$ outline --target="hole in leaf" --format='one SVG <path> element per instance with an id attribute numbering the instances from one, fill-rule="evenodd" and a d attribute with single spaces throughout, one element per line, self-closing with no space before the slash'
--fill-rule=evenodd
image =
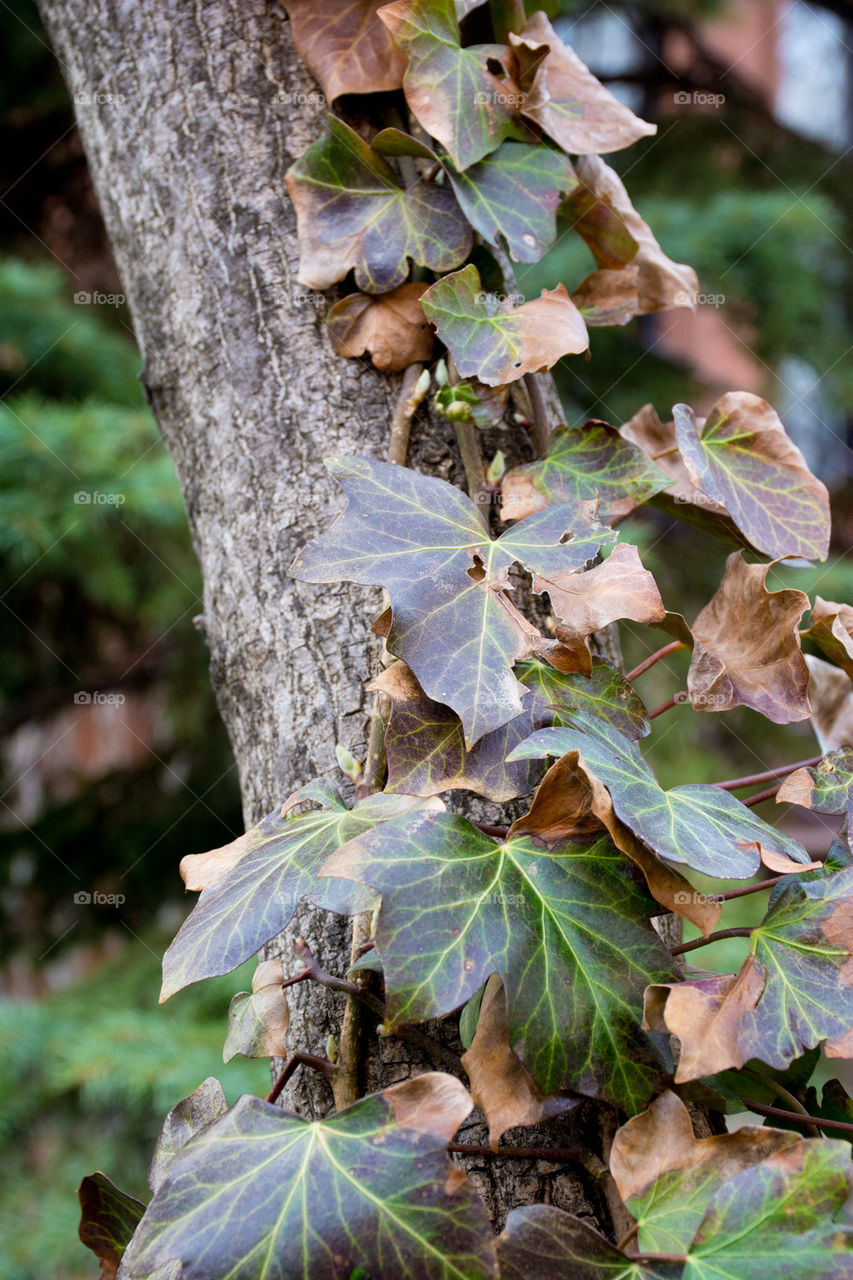
<path id="1" fill-rule="evenodd" d="M 486 62 L 487 69 L 491 75 L 501 79 L 506 78 L 506 71 L 502 63 L 497 58 L 489 57 Z"/>

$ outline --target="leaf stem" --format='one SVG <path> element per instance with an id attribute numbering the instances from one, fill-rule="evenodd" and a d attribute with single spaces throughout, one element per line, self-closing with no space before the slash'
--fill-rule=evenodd
<path id="1" fill-rule="evenodd" d="M 616 1243 L 616 1248 L 620 1251 L 624 1252 L 625 1248 L 636 1238 L 639 1232 L 640 1226 L 640 1222 L 635 1222 L 628 1232 Z"/>
<path id="2" fill-rule="evenodd" d="M 533 373 L 526 373 L 523 379 L 530 400 L 532 413 L 532 428 L 530 432 L 531 441 L 536 456 L 540 458 L 545 456 L 550 432 L 546 402 L 538 375 Z"/>
<path id="3" fill-rule="evenodd" d="M 304 938 L 300 936 L 296 939 L 295 946 L 296 953 L 304 961 L 305 969 L 300 977 L 307 977 L 332 990 L 340 991 L 357 998 L 369 1007 L 381 1020 L 386 1016 L 384 1003 L 357 984 L 330 974 L 317 964 Z"/>
<path id="4" fill-rule="evenodd" d="M 682 640 L 674 640 L 653 653 L 624 677 L 629 683 L 671 654 L 687 647 Z"/>
<path id="5" fill-rule="evenodd" d="M 745 807 L 753 807 L 775 796 L 781 788 L 782 783 L 777 784 L 744 799 L 742 801 Z"/>
<path id="6" fill-rule="evenodd" d="M 499 838 L 503 838 L 507 835 L 509 828 L 505 826 L 477 823 L 471 825 L 473 825 L 482 832 L 487 835 Z"/>
<path id="7" fill-rule="evenodd" d="M 715 895 L 718 900 L 723 900 L 727 901 L 751 894 L 771 889 L 785 877 L 782 874 L 750 885 Z"/>
<path id="8" fill-rule="evenodd" d="M 655 709 L 648 713 L 648 719 L 652 720 L 677 705 L 684 703 L 687 698 L 687 694 L 683 691 L 679 691 L 678 693 Z"/>
<path id="9" fill-rule="evenodd" d="M 680 955 L 725 939 L 736 937 L 749 937 L 753 931 L 751 927 L 736 927 L 720 930 L 712 933 L 705 937 L 682 943 L 670 948 L 670 953 L 674 956 Z"/>
<path id="10" fill-rule="evenodd" d="M 413 393 L 423 370 L 422 363 L 413 363 L 407 367 L 404 373 L 391 425 L 391 431 L 388 454 L 388 462 L 405 467 L 407 461 L 411 423 L 417 408 Z"/>
<path id="11" fill-rule="evenodd" d="M 853 1123 L 815 1117 L 806 1112 L 800 1114 L 796 1111 L 779 1108 L 749 1101 L 739 1096 L 739 1100 L 745 1108 L 763 1116 L 781 1118 L 802 1125 L 808 1125 L 817 1128 L 831 1128 L 846 1133 L 853 1134 Z"/>
<path id="12" fill-rule="evenodd" d="M 273 1104 L 280 1095 L 291 1077 L 299 1066 L 303 1065 L 311 1068 L 326 1076 L 333 1077 L 338 1069 L 335 1065 L 327 1060 L 311 1054 L 299 1052 L 293 1055 L 289 1060 L 267 1096 L 266 1101 Z"/>
<path id="13" fill-rule="evenodd" d="M 817 756 L 806 760 L 781 766 L 759 773 L 738 778 L 721 781 L 714 784 L 721 789 L 732 791 L 757 785 L 789 774 L 800 768 L 811 767 L 821 762 L 822 756 Z"/>
<path id="14" fill-rule="evenodd" d="M 781 1102 L 786 1103 L 788 1107 L 809 1122 L 807 1126 L 810 1137 L 818 1138 L 822 1135 L 816 1125 L 811 1123 L 812 1117 L 797 1097 L 780 1083 L 772 1079 L 768 1080 L 763 1079 L 758 1073 L 747 1070 L 744 1073 L 772 1091 Z"/>

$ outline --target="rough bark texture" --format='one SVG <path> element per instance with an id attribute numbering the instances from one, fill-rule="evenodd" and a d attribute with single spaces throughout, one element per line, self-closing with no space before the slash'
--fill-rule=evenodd
<path id="1" fill-rule="evenodd" d="M 325 103 L 293 50 L 284 10 L 271 0 L 44 0 L 41 8 L 73 95 L 92 173 L 129 302 L 144 362 L 143 382 L 180 476 L 205 585 L 203 628 L 211 654 L 211 677 L 239 767 L 247 824 L 255 821 L 301 783 L 319 775 L 336 776 L 334 745 L 341 742 L 363 758 L 370 705 L 362 688 L 376 660 L 369 626 L 377 599 L 348 585 L 318 589 L 285 576 L 299 545 L 324 528 L 341 503 L 321 461 L 333 453 L 385 454 L 397 384 L 362 362 L 335 358 L 322 323 L 328 301 L 298 286 L 295 217 L 285 193 L 284 173 L 321 130 Z M 582 1167 L 481 1161 L 473 1171 L 498 1222 L 518 1200 L 547 1199 L 611 1228 L 600 1181 Z M 343 1000 L 307 982 L 292 990 L 291 1045 L 324 1054 L 328 1034 L 339 1031 Z M 308 908 L 296 922 L 321 966 L 343 973 L 349 954 L 347 922 Z M 386 1041 L 371 1062 L 369 1084 L 374 1088 L 434 1064 L 407 1041 Z M 579 1128 L 599 1155 L 610 1125 L 585 1106 L 584 1116 L 524 1137 L 525 1144 L 577 1145 Z M 456 479 L 452 432 L 432 423 L 415 444 L 418 465 Z M 301 1070 L 284 1096 L 285 1104 L 309 1116 L 327 1113 L 332 1095 L 325 1079 Z M 465 1141 L 485 1142 L 483 1126 L 466 1130 Z M 441 1027 L 438 1035 L 453 1049 L 456 1029 Z"/>

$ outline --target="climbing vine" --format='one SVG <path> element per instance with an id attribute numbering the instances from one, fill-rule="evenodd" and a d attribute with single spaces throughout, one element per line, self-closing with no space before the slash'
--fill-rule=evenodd
<path id="1" fill-rule="evenodd" d="M 199 900 L 164 956 L 162 997 L 239 966 L 286 928 L 302 898 L 362 924 L 351 970 L 329 974 L 297 938 L 298 972 L 266 960 L 230 1009 L 224 1057 L 282 1055 L 291 985 L 313 981 L 343 993 L 383 1031 L 430 1047 L 429 1022 L 458 1016 L 465 1078 L 434 1070 L 362 1098 L 352 1036 L 330 1040 L 327 1056 L 293 1053 L 266 1100 L 246 1096 L 229 1108 L 218 1081 L 207 1080 L 167 1116 L 152 1163 L 147 1208 L 97 1173 L 83 1182 L 81 1237 L 102 1259 L 103 1273 L 132 1278 L 401 1277 L 840 1277 L 849 1273 L 850 1230 L 839 1217 L 849 1190 L 853 1105 L 839 1081 L 809 1085 L 821 1045 L 828 1060 L 853 1057 L 853 864 L 846 822 L 823 863 L 753 811 L 766 796 L 848 819 L 853 796 L 853 607 L 765 585 L 772 562 L 826 559 L 830 535 L 829 499 L 769 404 L 746 391 L 723 394 L 704 419 L 682 404 L 665 421 L 647 404 L 626 424 L 562 422 L 547 370 L 590 349 L 590 330 L 696 301 L 695 272 L 667 258 L 604 156 L 655 133 L 595 79 L 540 11 L 527 18 L 520 3 L 474 0 L 285 0 L 296 45 L 327 97 L 387 94 L 387 116 L 379 129 L 329 114 L 326 131 L 291 168 L 286 184 L 297 213 L 303 287 L 339 291 L 327 317 L 334 351 L 403 376 L 386 459 L 341 456 L 327 462 L 346 503 L 328 530 L 303 548 L 289 572 L 303 583 L 363 583 L 386 593 L 375 629 L 385 645 L 366 760 L 338 749 L 352 804 L 325 778 L 307 783 L 229 847 L 184 858 L 180 872 Z M 623 1118 L 609 1154 L 609 1174 L 634 1226 L 617 1242 L 552 1204 L 518 1206 L 496 1240 L 476 1190 L 450 1156 L 476 1149 L 452 1140 L 476 1104 L 487 1120 L 491 1151 L 571 1163 L 579 1153 L 564 1148 L 501 1148 L 506 1130 L 568 1113 L 590 1098 L 615 1106 Z M 662 788 L 641 749 L 656 717 L 684 696 L 699 715 L 748 706 L 778 725 L 812 719 L 821 754 L 753 777 Z M 691 626 L 668 607 L 621 525 L 632 510 L 650 502 L 733 546 L 719 588 Z M 454 424 L 469 491 L 408 467 L 409 431 L 422 406 Z M 598 265 L 586 279 L 522 299 L 511 266 L 539 261 L 560 234 L 581 235 Z M 274 1105 L 296 1069 L 328 1075 L 338 1109 L 311 1123 Z M 649 712 L 640 696 L 644 672 L 676 651 L 691 651 L 686 693 Z M 625 618 L 650 629 L 649 657 L 626 675 L 594 637 Z M 705 973 L 681 956 L 730 935 L 748 936 L 748 956 L 738 974 Z M 696 1138 L 688 1103 L 720 1115 L 748 1110 L 772 1122 Z M 513 428 L 530 462 L 484 460 L 480 430 L 500 423 Z M 445 805 L 450 790 L 514 808 L 500 824 L 478 823 Z M 726 926 L 728 900 L 770 888 L 769 908 L 748 927 Z M 668 947 L 654 923 L 667 913 L 691 922 L 701 937 Z M 737 890 L 698 892 L 690 875 L 745 882 Z"/>

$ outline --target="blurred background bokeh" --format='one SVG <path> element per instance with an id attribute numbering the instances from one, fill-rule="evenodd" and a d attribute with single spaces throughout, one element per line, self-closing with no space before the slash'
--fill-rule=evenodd
<path id="1" fill-rule="evenodd" d="M 2 604 L 0 860 L 0 1140 L 5 1225 L 0 1240 L 0 1280 L 76 1280 L 93 1274 L 91 1255 L 76 1242 L 76 1187 L 84 1174 L 101 1167 L 131 1193 L 143 1195 L 148 1157 L 164 1112 L 208 1075 L 219 1074 L 230 1097 L 268 1088 L 266 1063 L 220 1060 L 230 994 L 249 986 L 251 968 L 184 992 L 159 1010 L 159 956 L 188 909 L 176 867 L 182 855 L 226 843 L 242 830 L 236 772 L 208 683 L 206 653 L 192 620 L 200 610 L 200 582 L 174 472 L 141 392 L 138 355 L 74 121 L 73 109 L 32 0 L 5 0 L 0 10 L 0 237 L 0 600 Z M 699 271 L 701 306 L 594 332 L 591 360 L 563 362 L 558 375 L 571 423 L 595 417 L 619 424 L 650 400 L 664 417 L 676 400 L 706 410 L 722 390 L 747 389 L 767 396 L 834 497 L 835 519 L 832 558 L 814 570 L 775 570 L 776 582 L 853 603 L 850 508 L 853 365 L 849 341 L 853 270 L 853 31 L 847 3 L 759 0 L 608 3 L 543 5 L 594 72 L 642 116 L 658 122 L 658 135 L 610 158 L 668 254 Z M 701 717 L 682 705 L 658 722 L 648 749 L 663 781 L 714 781 L 810 756 L 818 750 L 808 724 L 779 729 L 749 711 Z M 692 619 L 719 583 L 727 548 L 652 511 L 629 527 L 670 606 Z M 564 234 L 544 262 L 517 272 L 527 296 L 561 280 L 575 286 L 594 264 L 579 238 Z M 644 676 L 640 691 L 652 707 L 684 686 L 688 658 L 679 654 Z M 629 667 L 657 646 L 653 635 L 627 626 L 623 638 Z M 828 845 L 829 831 L 787 815 L 815 850 Z M 707 963 L 738 963 L 738 943 Z"/>

